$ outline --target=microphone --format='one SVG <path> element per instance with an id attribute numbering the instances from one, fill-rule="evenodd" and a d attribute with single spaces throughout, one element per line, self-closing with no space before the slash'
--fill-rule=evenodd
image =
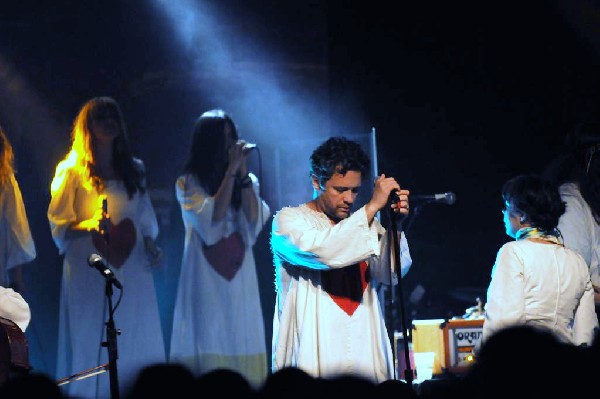
<path id="1" fill-rule="evenodd" d="M 113 272 L 106 264 L 101 256 L 97 254 L 91 254 L 88 259 L 88 263 L 90 267 L 94 267 L 107 279 L 111 282 L 118 288 L 122 290 L 123 289 L 122 284 L 118 281 Z"/>
<path id="2" fill-rule="evenodd" d="M 409 201 L 420 202 L 433 202 L 444 203 L 450 205 L 454 204 L 456 200 L 456 195 L 452 192 L 448 192 L 444 193 L 424 195 L 413 195 L 409 196 Z"/>
<path id="3" fill-rule="evenodd" d="M 244 152 L 248 152 L 257 148 L 257 144 L 251 143 L 246 143 L 243 148 Z"/>

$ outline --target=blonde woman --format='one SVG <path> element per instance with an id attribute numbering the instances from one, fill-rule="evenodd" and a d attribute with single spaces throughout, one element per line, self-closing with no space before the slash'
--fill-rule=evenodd
<path id="1" fill-rule="evenodd" d="M 53 238 L 59 252 L 64 258 L 60 297 L 57 378 L 63 378 L 108 363 L 108 350 L 102 344 L 106 339 L 106 322 L 109 318 L 107 302 L 107 284 L 103 275 L 89 266 L 88 260 L 92 254 L 98 255 L 112 270 L 122 289 L 114 289 L 114 323 L 120 333 L 117 337 L 118 359 L 118 382 L 122 393 L 126 390 L 141 369 L 152 363 L 166 361 L 166 357 L 153 276 L 153 266 L 160 264 L 162 253 L 155 243 L 158 233 L 157 219 L 146 188 L 144 163 L 132 155 L 121 110 L 116 101 L 109 97 L 97 97 L 85 102 L 73 123 L 71 148 L 65 158 L 58 164 L 51 187 L 51 201 L 47 212 Z M 109 374 L 102 374 L 63 385 L 69 395 L 83 398 L 108 397 L 110 391 Z"/>

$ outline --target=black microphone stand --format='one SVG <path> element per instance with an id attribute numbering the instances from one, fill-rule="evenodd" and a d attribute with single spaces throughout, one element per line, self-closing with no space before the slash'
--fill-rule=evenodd
<path id="1" fill-rule="evenodd" d="M 405 232 L 409 231 L 413 223 L 416 218 L 420 213 L 423 203 L 417 203 L 413 208 L 411 205 L 411 212 L 412 216 L 408 219 L 408 223 L 406 228 L 404 230 Z"/>
<path id="2" fill-rule="evenodd" d="M 109 278 L 105 278 L 105 294 L 107 298 L 108 306 L 108 320 L 106 324 L 106 332 L 107 338 L 106 342 L 102 342 L 102 346 L 107 347 L 108 355 L 108 364 L 110 383 L 110 395 L 111 399 L 119 399 L 120 396 L 119 391 L 117 364 L 118 355 L 117 342 L 117 337 L 120 332 L 116 329 L 113 316 L 114 310 L 112 299 L 113 290 L 112 286 L 114 282 Z M 101 230 L 106 246 L 106 255 L 107 265 L 110 265 L 109 258 L 109 238 L 110 220 L 108 216 L 107 205 L 107 199 L 104 197 L 102 204 L 102 213 Z"/>
<path id="3" fill-rule="evenodd" d="M 406 367 L 405 372 L 405 379 L 408 385 L 412 388 L 414 378 L 410 360 L 409 346 L 408 341 L 408 329 L 405 318 L 405 313 L 404 298 L 402 286 L 401 259 L 400 247 L 399 245 L 398 236 L 402 233 L 402 229 L 398 230 L 396 216 L 392 209 L 389 208 L 390 230 L 393 246 L 393 250 L 392 252 L 395 265 L 395 272 L 397 276 L 398 284 L 398 295 L 400 303 L 400 310 L 402 330 L 403 337 L 404 355 Z M 391 284 L 391 304 L 392 332 L 394 329 L 393 315 L 394 313 L 394 302 L 395 304 L 393 284 Z M 395 349 L 393 355 L 395 359 L 396 357 Z"/>
<path id="4" fill-rule="evenodd" d="M 109 317 L 106 324 L 107 340 L 101 344 L 107 348 L 108 352 L 108 364 L 110 383 L 110 395 L 111 399 L 119 399 L 119 391 L 117 365 L 118 354 L 117 347 L 117 337 L 119 332 L 115 327 L 113 316 L 114 310 L 112 302 L 112 297 L 113 291 L 112 287 L 113 283 L 111 279 L 105 278 L 105 288 L 106 295 L 108 302 Z"/>

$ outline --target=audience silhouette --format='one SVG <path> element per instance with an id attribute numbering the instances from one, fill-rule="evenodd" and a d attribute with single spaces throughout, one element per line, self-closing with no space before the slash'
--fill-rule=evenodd
<path id="1" fill-rule="evenodd" d="M 245 377 L 240 372 L 230 369 L 222 368 L 218 368 L 209 371 L 197 377 L 195 386 L 196 392 L 206 392 L 223 394 L 223 397 L 231 398 L 250 399 L 258 396 L 256 391 Z"/>
<path id="2" fill-rule="evenodd" d="M 284 368 L 270 374 L 260 388 L 254 388 L 244 376 L 236 371 L 224 368 L 216 369 L 200 375 L 194 375 L 185 365 L 174 363 L 159 363 L 150 365 L 141 371 L 132 385 L 126 388 L 126 399 L 135 399 L 153 397 L 197 398 L 208 393 L 244 399 L 284 399 L 320 397 L 395 397 L 404 399 L 471 398 L 508 397 L 546 398 L 566 394 L 574 398 L 586 394 L 597 371 L 596 364 L 600 354 L 600 345 L 598 332 L 592 346 L 576 346 L 559 341 L 551 332 L 527 326 L 513 326 L 498 331 L 483 344 L 473 365 L 462 375 L 444 374 L 412 386 L 403 380 L 389 380 L 377 384 L 355 375 L 340 375 L 336 377 L 322 378 L 313 377 L 301 369 L 292 367 Z M 0 386 L 0 398 L 35 397 L 53 399 L 68 399 L 72 397 L 62 393 L 54 380 L 43 374 L 31 372 L 13 375 Z"/>
<path id="3" fill-rule="evenodd" d="M 178 398 L 193 398 L 198 396 L 195 392 L 195 377 L 189 369 L 182 365 L 174 363 L 158 363 L 146 367 L 140 371 L 132 386 L 126 388 L 126 399 L 137 399 L 154 397 L 159 398 L 177 397 Z"/>
<path id="4" fill-rule="evenodd" d="M 55 399 L 64 399 L 69 397 L 62 393 L 59 387 L 51 377 L 42 373 L 31 372 L 16 374 L 7 379 L 0 387 L 0 398 L 6 399 L 17 398 L 32 398 Z"/>
<path id="5" fill-rule="evenodd" d="M 586 368 L 586 359 L 590 349 L 560 342 L 551 332 L 527 326 L 512 326 L 499 331 L 495 334 L 483 345 L 476 361 L 461 384 L 460 389 L 473 398 L 487 397 L 492 393 L 499 397 L 507 397 L 516 395 L 529 398 L 540 397 L 556 397 L 560 394 L 576 395 L 577 392 L 585 393 L 588 386 L 580 380 Z"/>
<path id="6" fill-rule="evenodd" d="M 409 385 L 406 381 L 402 380 L 388 380 L 380 383 L 376 385 L 374 389 L 374 393 L 373 397 L 382 398 L 391 398 L 414 399 L 418 398 L 419 396 L 413 387 Z"/>
<path id="7" fill-rule="evenodd" d="M 310 375 L 302 369 L 291 367 L 286 367 L 276 371 L 268 376 L 262 386 L 258 391 L 260 397 L 265 399 L 286 398 L 306 398 L 311 396 L 320 391 L 322 385 L 321 380 Z"/>

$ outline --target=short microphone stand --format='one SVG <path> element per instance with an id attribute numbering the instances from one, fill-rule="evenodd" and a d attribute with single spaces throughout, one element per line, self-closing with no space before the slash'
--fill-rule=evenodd
<path id="1" fill-rule="evenodd" d="M 117 366 L 118 353 L 117 346 L 117 337 L 119 333 L 115 326 L 113 315 L 114 311 L 112 300 L 113 288 L 112 289 L 113 281 L 109 278 L 105 278 L 105 293 L 108 303 L 108 320 L 106 324 L 106 332 L 107 338 L 106 342 L 102 342 L 102 346 L 107 347 L 109 363 L 108 361 L 110 384 L 110 395 L 111 399 L 119 399 L 119 388 Z M 107 200 L 105 196 L 102 202 L 102 212 L 101 231 L 106 245 L 107 265 L 109 265 L 109 237 L 110 221 L 107 208 Z"/>
<path id="2" fill-rule="evenodd" d="M 398 239 L 398 235 L 402 233 L 402 229 L 398 230 L 395 213 L 390 208 L 389 213 L 390 224 L 391 226 L 390 233 L 392 237 L 395 268 L 398 281 L 398 294 L 400 302 L 400 311 L 403 337 L 404 355 L 406 367 L 405 372 L 405 379 L 408 385 L 412 388 L 414 378 L 411 366 L 408 339 L 409 336 L 405 318 L 404 301 L 404 297 L 402 289 L 401 256 L 399 243 Z M 391 314 L 393 319 L 394 289 L 393 291 L 393 283 L 391 286 L 391 297 L 392 309 Z M 392 355 L 396 358 L 396 352 Z M 393 329 L 393 320 L 392 322 L 392 331 Z"/>

